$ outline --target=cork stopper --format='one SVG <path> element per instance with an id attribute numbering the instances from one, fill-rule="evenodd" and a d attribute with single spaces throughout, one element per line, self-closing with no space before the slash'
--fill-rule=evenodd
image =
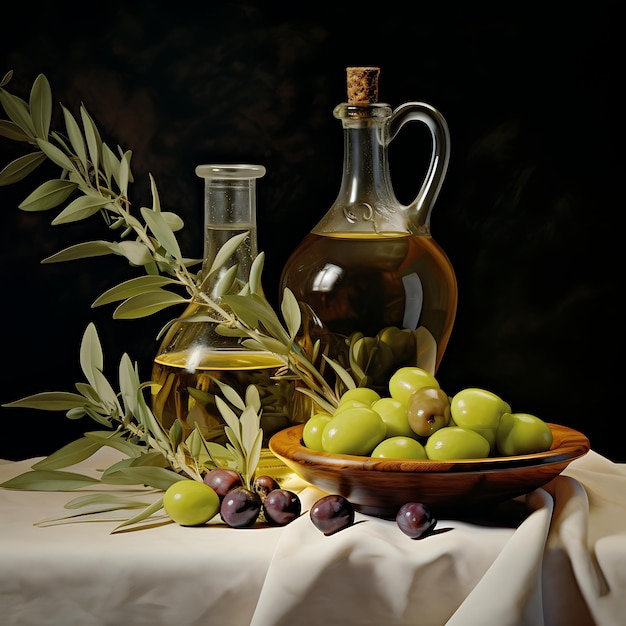
<path id="1" fill-rule="evenodd" d="M 347 67 L 347 83 L 348 105 L 364 105 L 373 104 L 378 102 L 378 81 L 380 72 L 380 68 L 376 67 Z"/>

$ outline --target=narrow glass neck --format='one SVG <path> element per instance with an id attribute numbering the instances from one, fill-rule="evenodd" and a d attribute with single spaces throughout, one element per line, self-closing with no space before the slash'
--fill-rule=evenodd
<path id="1" fill-rule="evenodd" d="M 240 285 L 248 281 L 252 263 L 258 254 L 256 222 L 256 179 L 266 174 L 263 166 L 245 165 L 205 165 L 196 167 L 196 174 L 205 179 L 204 210 L 204 248 L 203 271 L 207 272 L 213 267 L 220 251 L 225 258 L 220 258 L 220 268 L 214 268 L 204 284 L 206 293 L 214 292 L 217 285 L 229 272 L 236 271 L 236 280 Z M 232 237 L 243 236 L 240 244 L 234 247 L 229 242 Z M 224 254 L 227 245 L 231 250 L 231 254 Z"/>
<path id="2" fill-rule="evenodd" d="M 334 116 L 341 120 L 343 128 L 344 148 L 342 179 L 338 195 L 331 208 L 313 230 L 315 234 L 348 233 L 354 234 L 403 233 L 409 232 L 405 212 L 395 196 L 389 175 L 387 125 L 391 112 L 389 105 L 378 104 L 363 106 L 351 106 L 343 104 L 335 108 Z"/>
<path id="3" fill-rule="evenodd" d="M 395 198 L 390 184 L 386 145 L 384 145 L 384 130 L 380 121 L 364 120 L 356 123 L 352 121 L 344 125 L 344 155 L 342 179 L 338 200 L 346 206 L 358 205 L 364 203 L 378 207 L 386 207 L 395 204 Z"/>

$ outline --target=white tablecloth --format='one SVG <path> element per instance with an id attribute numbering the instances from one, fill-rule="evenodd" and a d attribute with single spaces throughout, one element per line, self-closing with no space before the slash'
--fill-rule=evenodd
<path id="1" fill-rule="evenodd" d="M 144 530 L 110 533 L 118 523 L 112 520 L 35 527 L 35 522 L 69 513 L 62 508 L 76 493 L 20 492 L 0 489 L 0 625 L 145 625 L 156 626 L 218 625 L 287 626 L 405 625 L 497 626 L 586 625 L 626 625 L 626 468 L 590 451 L 545 487 L 500 508 L 497 516 L 461 520 L 439 519 L 435 533 L 421 540 L 409 540 L 393 522 L 357 514 L 356 524 L 327 538 L 312 525 L 307 513 L 284 528 L 228 529 L 217 520 L 205 527 L 184 529 L 160 517 L 146 523 Z M 73 470 L 93 474 L 116 459 L 115 451 L 103 450 Z M 0 482 L 29 469 L 33 460 L 0 464 Z M 304 511 L 323 493 L 310 486 L 300 493 Z"/>

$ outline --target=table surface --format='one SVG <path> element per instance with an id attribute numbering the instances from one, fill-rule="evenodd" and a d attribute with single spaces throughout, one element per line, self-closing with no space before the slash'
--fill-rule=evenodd
<path id="1" fill-rule="evenodd" d="M 0 625 L 56 624 L 65 626 L 114 625 L 280 625 L 461 625 L 623 625 L 626 621 L 626 465 L 612 462 L 591 450 L 544 487 L 506 504 L 484 518 L 438 520 L 436 533 L 415 541 L 401 533 L 394 522 L 357 514 L 354 526 L 327 537 L 320 533 L 305 514 L 285 527 L 228 528 L 217 518 L 204 527 L 178 527 L 161 514 L 147 519 L 140 527 L 112 532 L 120 520 L 111 514 L 98 520 L 43 523 L 75 512 L 63 507 L 80 493 L 29 492 L 0 489 Z M 94 475 L 120 457 L 114 450 L 104 449 L 71 470 Z M 18 462 L 0 462 L 0 483 L 29 469 L 36 458 Z M 291 484 L 300 491 L 304 512 L 324 493 L 311 486 Z M 114 491 L 151 499 L 143 488 L 133 487 Z"/>

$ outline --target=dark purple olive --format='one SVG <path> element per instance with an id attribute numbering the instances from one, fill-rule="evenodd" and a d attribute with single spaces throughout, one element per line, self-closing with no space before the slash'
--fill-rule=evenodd
<path id="1" fill-rule="evenodd" d="M 236 487 L 243 486 L 243 481 L 241 475 L 235 470 L 227 468 L 212 468 L 204 477 L 204 483 L 212 488 L 217 493 L 221 500 L 230 490 Z"/>
<path id="2" fill-rule="evenodd" d="M 253 486 L 254 491 L 260 495 L 262 502 L 268 494 L 272 491 L 280 488 L 280 486 L 276 480 L 272 477 L 268 475 L 260 475 L 255 478 Z"/>
<path id="3" fill-rule="evenodd" d="M 310 511 L 310 518 L 315 527 L 327 536 L 354 524 L 355 512 L 353 505 L 343 496 L 332 494 L 324 497 L 318 500 L 313 506 Z"/>
<path id="4" fill-rule="evenodd" d="M 267 522 L 271 524 L 283 526 L 289 523 L 299 516 L 301 512 L 301 502 L 297 494 L 291 491 L 278 488 L 270 491 L 265 497 L 263 501 L 263 510 Z"/>
<path id="5" fill-rule="evenodd" d="M 220 515 L 222 520 L 229 526 L 236 528 L 244 528 L 252 526 L 258 518 L 261 510 L 262 504 L 260 497 L 257 493 L 242 486 L 231 489 L 224 497 L 220 507 Z"/>
<path id="6" fill-rule="evenodd" d="M 434 528 L 436 521 L 432 516 L 430 509 L 425 504 L 414 502 L 403 504 L 396 516 L 396 521 L 399 529 L 412 539 L 417 539 L 423 536 Z"/>

